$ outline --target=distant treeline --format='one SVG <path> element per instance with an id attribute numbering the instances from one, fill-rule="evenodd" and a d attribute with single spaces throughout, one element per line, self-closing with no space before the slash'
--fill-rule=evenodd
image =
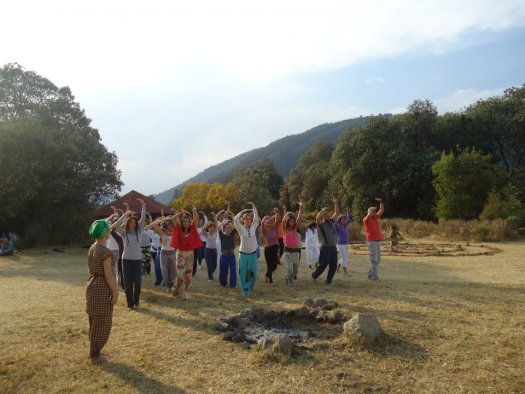
<path id="1" fill-rule="evenodd" d="M 218 211 L 228 199 L 238 209 L 244 206 L 244 201 L 255 201 L 262 213 L 269 213 L 273 206 L 285 206 L 289 209 L 296 209 L 296 203 L 301 199 L 305 204 L 306 211 L 314 212 L 330 204 L 331 195 L 337 195 L 343 207 L 348 206 L 359 216 L 374 203 L 374 196 L 384 197 L 387 216 L 426 220 L 447 219 L 483 219 L 510 218 L 519 226 L 525 225 L 524 203 L 525 199 L 525 86 L 507 89 L 503 95 L 479 101 L 460 112 L 438 115 L 436 107 L 428 100 L 416 100 L 402 115 L 369 117 L 363 127 L 344 132 L 334 146 L 327 142 L 317 141 L 299 158 L 286 179 L 280 176 L 271 160 L 263 160 L 249 167 L 237 171 L 229 184 L 209 183 L 188 184 L 183 188 L 181 197 L 171 203 L 177 207 L 185 206 L 185 199 L 192 199 L 198 203 L 199 208 Z"/>

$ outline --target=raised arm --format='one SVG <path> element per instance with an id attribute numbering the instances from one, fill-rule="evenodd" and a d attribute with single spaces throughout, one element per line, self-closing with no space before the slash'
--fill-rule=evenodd
<path id="1" fill-rule="evenodd" d="M 384 207 L 383 200 L 382 198 L 376 198 L 376 202 L 377 200 L 380 204 L 380 208 L 378 212 L 377 211 L 377 216 L 380 217 L 381 217 L 384 211 Z"/>
<path id="2" fill-rule="evenodd" d="M 338 217 L 340 213 L 338 201 L 336 197 L 332 197 L 332 201 L 334 205 L 334 215 L 333 213 L 332 218 L 334 221 Z"/>
<path id="3" fill-rule="evenodd" d="M 194 206 L 193 205 L 192 212 L 192 225 L 195 225 L 195 227 L 198 227 L 199 221 L 199 214 L 197 208 Z"/>
<path id="4" fill-rule="evenodd" d="M 351 221 L 352 217 L 351 212 L 349 207 L 347 207 L 346 210 L 346 223 L 347 227 L 348 227 Z"/>
<path id="5" fill-rule="evenodd" d="M 121 225 L 130 215 L 134 214 L 134 212 L 129 210 L 123 214 L 118 220 L 111 225 L 111 230 L 116 229 L 119 231 Z"/>
<path id="6" fill-rule="evenodd" d="M 299 203 L 299 209 L 296 221 L 296 225 L 295 228 L 297 229 L 301 222 L 302 218 L 302 209 L 303 203 L 301 200 Z"/>
<path id="7" fill-rule="evenodd" d="M 146 204 L 143 199 L 136 199 L 140 202 L 141 206 L 141 216 L 139 220 L 138 225 L 141 228 L 143 228 L 144 223 L 146 215 Z"/>
<path id="8" fill-rule="evenodd" d="M 316 217 L 316 223 L 318 226 L 323 222 L 324 222 L 326 215 L 327 208 L 323 207 L 318 213 Z"/>
<path id="9" fill-rule="evenodd" d="M 255 230 L 258 227 L 260 220 L 256 206 L 253 202 L 248 202 L 246 203 L 252 206 L 253 216 L 252 226 Z"/>

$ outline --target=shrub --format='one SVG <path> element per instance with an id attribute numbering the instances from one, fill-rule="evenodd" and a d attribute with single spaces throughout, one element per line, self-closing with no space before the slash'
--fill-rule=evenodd
<path id="1" fill-rule="evenodd" d="M 491 233 L 491 229 L 489 227 L 486 223 L 480 223 L 476 225 L 475 225 L 470 232 L 473 240 L 478 241 L 486 241 Z"/>
<path id="2" fill-rule="evenodd" d="M 507 186 L 500 191 L 493 189 L 489 194 L 486 203 L 480 216 L 480 220 L 486 220 L 505 219 L 517 212 L 523 210 L 521 202 L 515 189 L 511 186 Z"/>

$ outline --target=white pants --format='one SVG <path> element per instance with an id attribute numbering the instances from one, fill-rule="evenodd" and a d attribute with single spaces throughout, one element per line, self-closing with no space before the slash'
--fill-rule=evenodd
<path id="1" fill-rule="evenodd" d="M 346 268 L 348 264 L 348 245 L 346 244 L 337 244 L 337 249 L 339 253 L 340 256 L 339 263 L 343 268 Z"/>
<path id="2" fill-rule="evenodd" d="M 319 258 L 320 250 L 318 246 L 314 245 L 315 246 L 307 246 L 306 249 L 306 257 L 307 265 L 310 266 L 318 262 Z"/>

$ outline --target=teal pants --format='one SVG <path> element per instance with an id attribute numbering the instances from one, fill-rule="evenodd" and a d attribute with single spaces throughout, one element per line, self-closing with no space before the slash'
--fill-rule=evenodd
<path id="1" fill-rule="evenodd" d="M 239 277 L 240 285 L 242 292 L 245 296 L 249 296 L 256 282 L 258 270 L 258 259 L 256 253 L 249 254 L 240 252 L 238 262 Z"/>

